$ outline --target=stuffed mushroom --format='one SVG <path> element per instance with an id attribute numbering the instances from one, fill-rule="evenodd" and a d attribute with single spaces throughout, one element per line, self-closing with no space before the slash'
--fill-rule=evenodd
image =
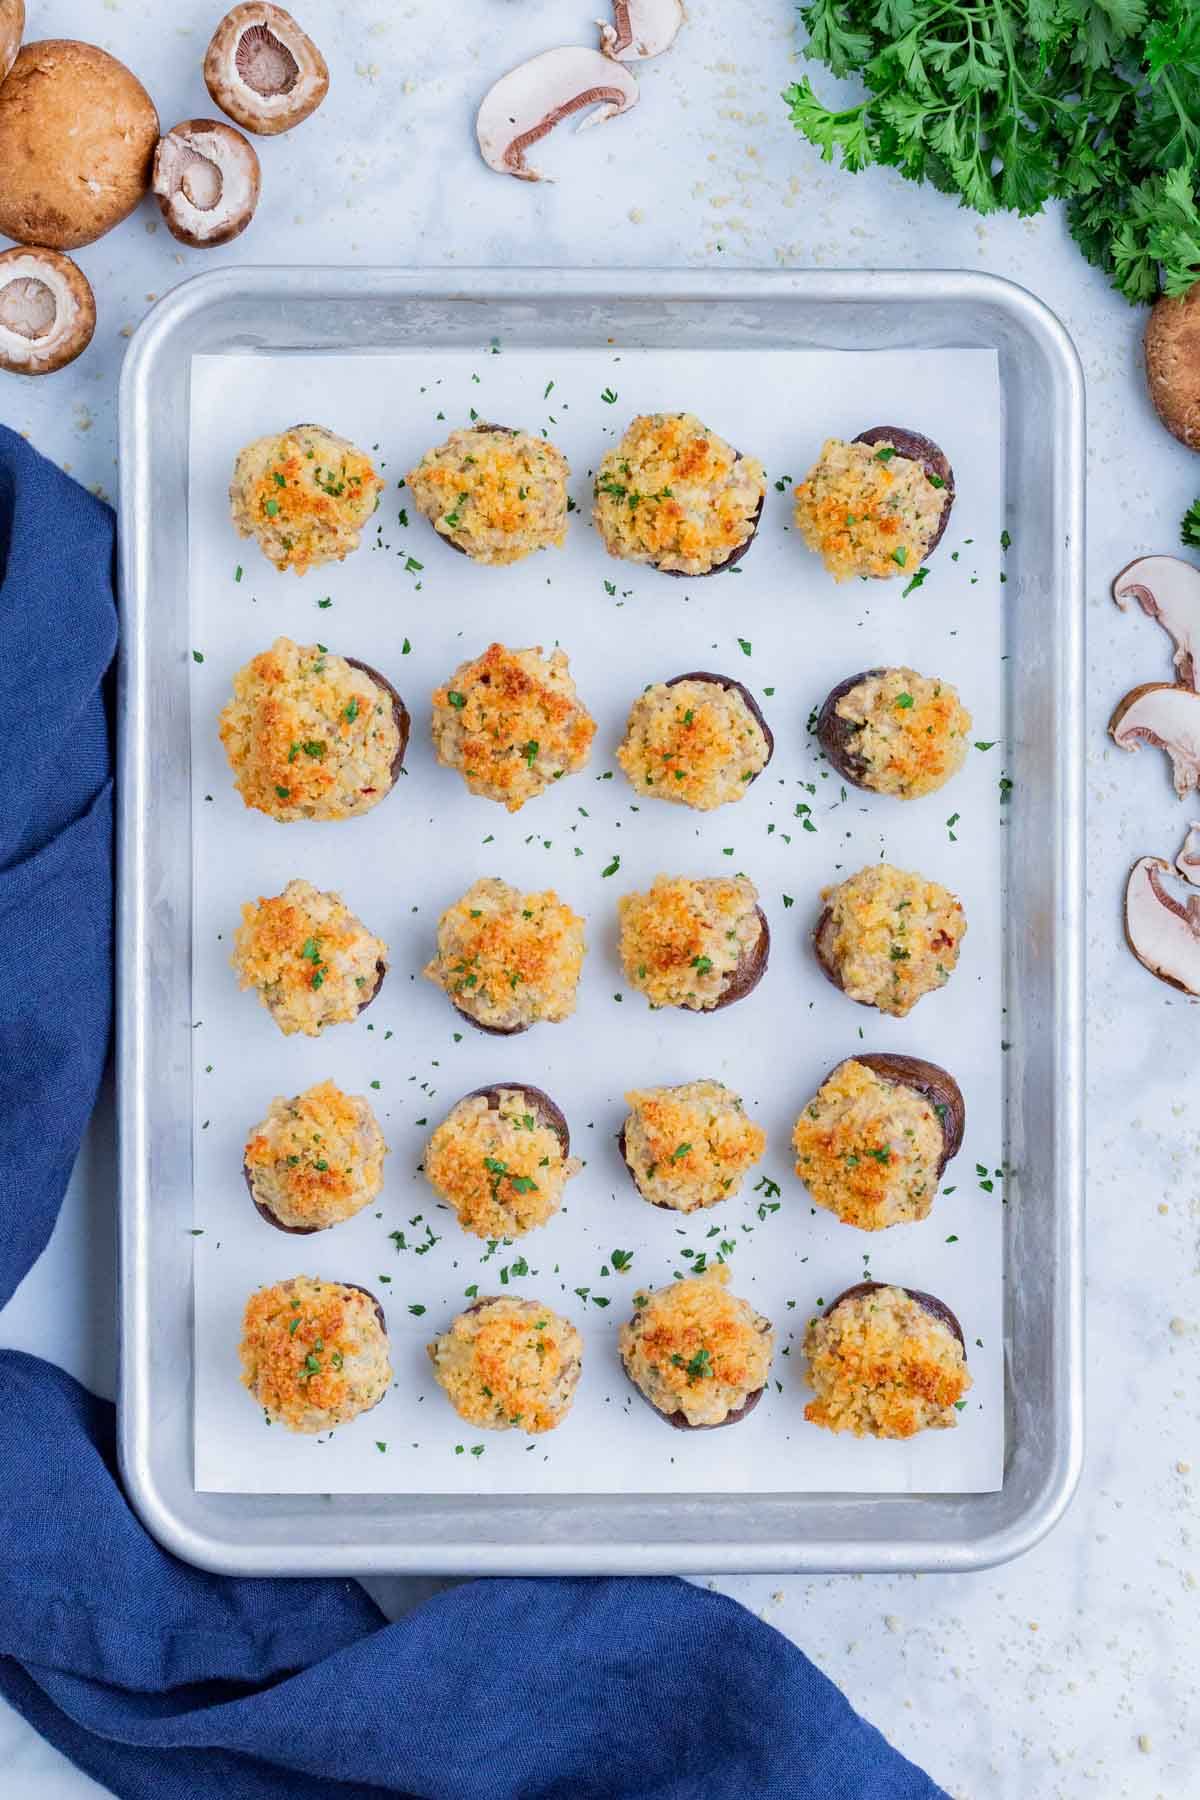
<path id="1" fill-rule="evenodd" d="M 279 1229 L 294 1234 L 311 1234 L 350 1219 L 381 1195 L 387 1146 L 370 1104 L 364 1097 L 345 1093 L 328 1079 L 291 1098 L 277 1097 L 272 1101 L 265 1118 L 251 1130 L 244 1149 L 243 1170 L 251 1198 L 262 1218 Z"/>
<path id="2" fill-rule="evenodd" d="M 557 1428 L 571 1408 L 581 1371 L 583 1344 L 579 1333 L 570 1321 L 536 1300 L 508 1295 L 480 1298 L 426 1347 L 437 1380 L 461 1419 L 478 1428 L 500 1430 L 518 1429 L 536 1435 Z"/>
<path id="3" fill-rule="evenodd" d="M 740 800 L 771 760 L 775 740 L 757 703 L 743 683 L 708 672 L 692 672 L 646 688 L 634 703 L 616 759 L 638 793 L 705 811 Z"/>
<path id="4" fill-rule="evenodd" d="M 596 724 L 577 696 L 566 653 L 557 649 L 546 659 L 540 647 L 513 651 L 495 642 L 479 657 L 460 664 L 445 684 L 434 691 L 432 731 L 439 764 L 459 770 L 470 792 L 501 803 L 512 813 L 564 777 L 579 771 L 588 763 Z"/>
<path id="5" fill-rule="evenodd" d="M 818 1206 L 834 1213 L 842 1222 L 870 1231 L 928 1217 L 946 1164 L 960 1150 L 965 1124 L 965 1107 L 959 1086 L 946 1070 L 924 1060 L 891 1053 L 860 1054 L 837 1065 L 799 1115 L 793 1133 L 796 1172 Z"/>
<path id="6" fill-rule="evenodd" d="M 741 1421 L 756 1407 L 768 1378 L 774 1341 L 772 1324 L 746 1301 L 728 1292 L 729 1266 L 715 1263 L 699 1276 L 684 1278 L 654 1292 L 644 1291 L 635 1295 L 635 1314 L 619 1331 L 619 1349 L 628 1378 L 651 1406 L 678 1429 L 716 1428 Z"/>
<path id="7" fill-rule="evenodd" d="M 301 820 L 342 820 L 367 812 L 390 792 L 401 772 L 409 733 L 409 713 L 392 683 L 367 664 L 337 655 L 321 644 L 299 645 L 282 636 L 235 674 L 233 696 L 220 714 L 219 733 L 245 805 L 282 822 Z"/>
<path id="8" fill-rule="evenodd" d="M 438 921 L 436 954 L 422 973 L 445 991 L 455 1009 L 482 1030 L 498 1035 L 513 1035 L 539 1022 L 561 1023 L 574 1012 L 585 948 L 584 921 L 551 890 L 524 894 L 499 878 L 480 878 Z"/>
<path id="9" fill-rule="evenodd" d="M 652 566 L 675 576 L 707 576 L 732 566 L 745 554 L 755 534 L 762 512 L 767 477 L 759 460 L 743 456 L 689 412 L 635 417 L 619 443 L 604 456 L 595 479 L 593 522 L 608 552 L 619 559 Z"/>
<path id="10" fill-rule="evenodd" d="M 580 1172 L 582 1164 L 570 1155 L 570 1137 L 564 1114 L 543 1090 L 528 1083 L 508 1083 L 476 1089 L 457 1103 L 431 1136 L 424 1156 L 424 1173 L 441 1200 L 454 1211 L 463 1229 L 483 1239 L 515 1238 L 548 1221 L 559 1210 L 567 1181 Z"/>
<path id="11" fill-rule="evenodd" d="M 851 999 L 897 1017 L 904 1017 L 921 997 L 944 985 L 954 970 L 967 926 L 961 902 L 942 885 L 884 863 L 871 865 L 837 885 L 822 890 L 824 904 L 813 938 L 815 952 L 825 975 Z"/>
<path id="12" fill-rule="evenodd" d="M 550 546 L 561 547 L 566 538 L 569 466 L 561 451 L 547 441 L 509 427 L 481 422 L 452 432 L 444 444 L 428 451 L 405 478 L 415 505 L 447 543 L 476 562 L 486 565 L 509 565 Z"/>
<path id="13" fill-rule="evenodd" d="M 703 1079 L 672 1086 L 634 1090 L 624 1096 L 631 1109 L 619 1135 L 619 1148 L 639 1193 L 652 1205 L 686 1214 L 737 1195 L 744 1174 L 760 1160 L 766 1148 L 765 1132 L 747 1117 L 741 1098 L 719 1081 Z"/>
<path id="14" fill-rule="evenodd" d="M 767 965 L 771 935 L 754 886 L 745 876 L 696 879 L 658 875 L 648 892 L 625 895 L 619 902 L 621 960 L 627 977 L 653 1007 L 673 1006 L 697 1012 L 713 1012 L 747 996 L 759 983 Z"/>
<path id="15" fill-rule="evenodd" d="M 879 426 L 864 432 L 850 442 L 835 438 L 826 441 L 819 458 L 795 491 L 795 523 L 809 548 L 820 554 L 828 571 L 839 581 L 855 577 L 910 578 L 938 545 L 946 526 L 955 495 L 953 471 L 943 451 L 929 438 L 901 427 Z"/>
<path id="16" fill-rule="evenodd" d="M 968 752 L 972 720 L 952 685 L 905 667 L 871 669 L 847 678 L 832 689 L 818 715 L 816 730 L 819 743 L 833 766 L 848 782 L 867 790 L 904 799 L 922 797 L 942 787 L 962 766 Z"/>
<path id="17" fill-rule="evenodd" d="M 268 560 L 280 571 L 294 570 L 298 575 L 345 557 L 359 546 L 362 529 L 375 511 L 384 484 L 367 454 L 320 425 L 298 424 L 280 433 L 261 437 L 240 452 L 229 489 L 233 520 L 241 538 L 254 537 Z"/>
<path id="18" fill-rule="evenodd" d="M 804 1348 L 808 1363 L 808 1382 L 817 1397 L 805 1407 L 805 1419 L 828 1430 L 889 1439 L 906 1439 L 923 1430 L 953 1428 L 972 1382 L 966 1366 L 965 1342 L 960 1324 L 945 1303 L 919 1290 L 867 1281 L 847 1289 L 807 1325 Z"/>
<path id="19" fill-rule="evenodd" d="M 243 1383 L 271 1423 L 279 1423 L 296 1432 L 309 1434 L 330 1430 L 375 1407 L 384 1396 L 392 1376 L 385 1316 L 376 1298 L 362 1287 L 299 1275 L 255 1292 L 246 1303 L 240 1352 Z"/>
<path id="20" fill-rule="evenodd" d="M 254 989 L 283 1034 L 316 1036 L 329 1025 L 354 1019 L 375 997 L 387 971 L 387 944 L 370 932 L 335 892 L 318 890 L 306 880 L 294 878 L 280 894 L 244 904 L 232 962 L 242 989 Z"/>

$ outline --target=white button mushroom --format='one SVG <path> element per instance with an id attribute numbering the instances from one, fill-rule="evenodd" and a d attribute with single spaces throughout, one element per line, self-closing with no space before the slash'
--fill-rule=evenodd
<path id="1" fill-rule="evenodd" d="M 1158 621 L 1175 642 L 1174 662 L 1179 683 L 1194 689 L 1197 685 L 1197 660 L 1200 655 L 1200 569 L 1175 555 L 1152 555 L 1136 559 L 1124 567 L 1114 579 L 1112 587 L 1113 598 L 1122 610 L 1127 610 L 1131 599 L 1135 600 L 1146 615 Z"/>
<path id="2" fill-rule="evenodd" d="M 289 130 L 307 118 L 323 101 L 329 88 L 329 72 L 324 57 L 294 18 L 280 6 L 254 1 L 234 7 L 219 23 L 207 50 L 203 67 L 204 78 L 214 102 L 242 128 L 260 135 L 273 135 Z"/>
<path id="3" fill-rule="evenodd" d="M 221 121 L 193 119 L 176 124 L 159 142 L 154 161 L 153 186 L 167 227 L 178 240 L 194 247 L 207 248 L 227 243 L 243 231 L 255 213 L 260 191 L 260 163 L 255 149 L 241 132 Z"/>
<path id="4" fill-rule="evenodd" d="M 1190 688 L 1162 683 L 1148 683 L 1131 690 L 1118 704 L 1110 721 L 1109 729 L 1115 743 L 1124 750 L 1135 751 L 1143 741 L 1165 750 L 1171 762 L 1175 791 L 1181 799 L 1200 785 L 1200 695 Z"/>
<path id="5" fill-rule="evenodd" d="M 0 254 L 0 368 L 31 376 L 52 372 L 72 362 L 91 342 L 96 320 L 93 292 L 84 274 L 71 259 L 51 249 L 16 247 Z"/>
<path id="6" fill-rule="evenodd" d="M 477 118 L 477 135 L 481 154 L 490 168 L 528 182 L 546 179 L 525 162 L 525 152 L 569 115 L 594 108 L 578 129 L 603 122 L 633 108 L 639 97 L 638 85 L 622 64 L 589 47 L 571 46 L 547 51 L 516 67 L 498 80 L 483 98 Z"/>

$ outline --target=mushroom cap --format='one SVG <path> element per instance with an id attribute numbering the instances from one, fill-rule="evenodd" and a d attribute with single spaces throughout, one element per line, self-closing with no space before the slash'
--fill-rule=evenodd
<path id="1" fill-rule="evenodd" d="M 616 61 L 628 62 L 650 59 L 670 48 L 684 21 L 683 0 L 612 0 L 613 22 L 599 21 L 602 50 L 605 55 Z"/>
<path id="2" fill-rule="evenodd" d="M 1110 720 L 1109 731 L 1118 747 L 1132 752 L 1144 741 L 1164 750 L 1170 758 L 1175 791 L 1181 799 L 1200 785 L 1200 694 L 1189 688 L 1167 683 L 1147 683 L 1133 689 L 1119 702 Z"/>
<path id="3" fill-rule="evenodd" d="M 277 135 L 301 123 L 322 103 L 329 89 L 329 72 L 324 57 L 290 13 L 279 6 L 252 0 L 231 9 L 217 26 L 204 58 L 203 75 L 212 99 L 234 122 L 259 135 Z"/>
<path id="4" fill-rule="evenodd" d="M 1200 658 L 1200 568 L 1175 555 L 1151 555 L 1136 559 L 1119 571 L 1112 584 L 1113 599 L 1122 610 L 1127 610 L 1130 599 L 1136 600 L 1144 613 L 1158 622 L 1175 642 L 1174 660 L 1178 683 L 1193 689 L 1197 687 L 1197 663 Z"/>
<path id="5" fill-rule="evenodd" d="M 11 68 L 20 47 L 25 23 L 25 0 L 0 0 L 0 82 L 2 82 Z"/>
<path id="6" fill-rule="evenodd" d="M 261 173 L 258 156 L 248 139 L 231 125 L 210 119 L 189 119 L 174 125 L 160 140 L 154 156 L 153 186 L 167 228 L 179 241 L 200 249 L 227 243 L 240 234 L 253 217 L 259 198 Z"/>
<path id="7" fill-rule="evenodd" d="M 0 92 L 0 232 L 20 242 L 62 250 L 75 248 L 98 239 L 132 212 L 148 188 L 160 124 L 152 100 L 137 78 L 121 63 L 97 46 L 72 40 L 50 39 L 23 45 Z"/>
<path id="8" fill-rule="evenodd" d="M 525 151 L 571 114 L 593 109 L 577 129 L 601 123 L 632 108 L 640 97 L 636 81 L 623 65 L 589 46 L 567 46 L 543 52 L 506 73 L 486 92 L 477 114 L 476 128 L 480 152 L 490 168 L 528 182 L 548 179 L 525 163 Z"/>
<path id="9" fill-rule="evenodd" d="M 1200 452 L 1200 281 L 1181 298 L 1160 297 L 1151 312 L 1145 331 L 1144 344 L 1149 396 L 1162 423 L 1181 443 Z"/>
<path id="10" fill-rule="evenodd" d="M 1171 874 L 1170 866 L 1160 857 L 1144 856 L 1135 863 L 1128 878 L 1124 909 L 1125 935 L 1130 948 L 1139 961 L 1159 979 L 1189 995 L 1200 997 L 1200 895 L 1191 894 L 1184 904 L 1174 898 L 1163 885 L 1163 877 Z"/>
<path id="11" fill-rule="evenodd" d="M 0 253 L 0 368 L 32 376 L 56 371 L 74 360 L 90 343 L 97 319 L 92 288 L 73 260 L 53 250 L 19 246 Z"/>

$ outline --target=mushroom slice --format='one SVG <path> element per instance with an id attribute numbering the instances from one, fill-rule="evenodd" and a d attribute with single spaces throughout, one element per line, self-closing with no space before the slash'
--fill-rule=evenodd
<path id="1" fill-rule="evenodd" d="M 1175 860 L 1175 867 L 1180 876 L 1193 885 L 1200 886 L 1200 822 L 1192 821 L 1182 846 Z"/>
<path id="2" fill-rule="evenodd" d="M 215 103 L 240 126 L 261 136 L 285 132 L 306 119 L 323 101 L 329 88 L 329 71 L 323 56 L 294 18 L 280 6 L 254 1 L 234 7 L 219 23 L 207 50 L 203 67 L 204 80 Z"/>
<path id="3" fill-rule="evenodd" d="M 1161 858 L 1145 855 L 1134 864 L 1128 880 L 1125 899 L 1125 930 L 1127 941 L 1136 958 L 1155 976 L 1187 994 L 1200 998 L 1200 895 L 1193 894 L 1182 904 L 1163 887 L 1163 877 L 1171 873 L 1170 865 Z"/>
<path id="4" fill-rule="evenodd" d="M 75 359 L 90 344 L 96 321 L 93 291 L 82 271 L 69 257 L 50 249 L 15 247 L 0 254 L 0 368 L 32 377 L 60 369 Z"/>
<path id="5" fill-rule="evenodd" d="M 480 105 L 476 126 L 480 152 L 490 168 L 528 182 L 548 179 L 525 163 L 525 152 L 569 115 L 594 108 L 578 129 L 606 121 L 632 108 L 640 97 L 636 81 L 624 66 L 591 47 L 573 46 L 546 51 L 506 73 L 490 88 Z"/>
<path id="6" fill-rule="evenodd" d="M 20 48 L 25 22 L 25 0 L 0 0 L 0 83 L 10 70 Z"/>
<path id="7" fill-rule="evenodd" d="M 1136 750 L 1140 742 L 1148 742 L 1165 751 L 1170 758 L 1175 791 L 1181 799 L 1200 785 L 1200 695 L 1190 688 L 1164 683 L 1147 683 L 1135 688 L 1118 703 L 1109 724 L 1110 733 L 1118 747 L 1131 751 Z"/>
<path id="8" fill-rule="evenodd" d="M 1176 556 L 1161 554 L 1139 558 L 1124 567 L 1114 579 L 1112 586 L 1113 599 L 1122 610 L 1127 610 L 1131 599 L 1136 600 L 1145 614 L 1159 622 L 1175 643 L 1174 661 L 1178 682 L 1194 690 L 1197 686 L 1197 659 L 1200 654 L 1200 568 Z"/>
<path id="9" fill-rule="evenodd" d="M 228 243 L 245 229 L 255 212 L 260 192 L 260 166 L 256 151 L 244 134 L 220 120 L 190 119 L 173 126 L 160 140 L 154 158 L 153 188 L 168 229 L 179 241 L 199 249 Z"/>
<path id="10" fill-rule="evenodd" d="M 612 0 L 613 22 L 599 21 L 603 54 L 615 61 L 633 61 L 649 59 L 662 53 L 671 46 L 684 21 L 683 0 Z"/>

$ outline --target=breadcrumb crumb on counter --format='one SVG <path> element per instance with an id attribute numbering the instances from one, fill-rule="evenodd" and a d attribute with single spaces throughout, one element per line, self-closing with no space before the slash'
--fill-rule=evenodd
<path id="1" fill-rule="evenodd" d="M 634 702 L 616 758 L 634 788 L 652 797 L 706 811 L 743 799 L 752 781 L 770 761 L 770 747 L 761 725 L 735 686 L 724 687 L 710 680 L 689 679 L 672 684 L 654 683 Z"/>
<path id="2" fill-rule="evenodd" d="M 806 1406 L 805 1419 L 830 1431 L 903 1440 L 925 1429 L 946 1429 L 958 1424 L 957 1406 L 972 1385 L 962 1344 L 949 1325 L 901 1288 L 886 1286 L 842 1300 L 807 1325 L 804 1349 L 809 1362 L 808 1380 L 817 1397 Z"/>
<path id="3" fill-rule="evenodd" d="M 544 658 L 541 647 L 513 650 L 494 642 L 480 657 L 461 663 L 446 683 L 433 691 L 432 734 L 439 764 L 459 770 L 471 792 L 501 802 L 512 813 L 566 775 L 580 771 L 588 762 L 597 725 L 578 698 L 566 653 L 558 648 Z"/>
<path id="4" fill-rule="evenodd" d="M 817 1205 L 834 1213 L 842 1222 L 870 1231 L 927 1217 L 937 1192 L 938 1170 L 945 1146 L 944 1128 L 930 1100 L 902 1082 L 890 1081 L 852 1058 L 835 1068 L 796 1120 L 792 1140 L 796 1155 L 795 1170 Z"/>
<path id="5" fill-rule="evenodd" d="M 293 879 L 281 894 L 244 904 L 232 962 L 242 989 L 254 988 L 284 1035 L 317 1036 L 327 1025 L 352 1020 L 377 991 L 387 967 L 388 944 L 370 932 L 334 891 L 322 892 L 304 879 Z"/>
<path id="6" fill-rule="evenodd" d="M 241 537 L 254 537 L 265 555 L 281 572 L 290 569 L 301 575 L 330 561 L 341 561 L 359 545 L 362 528 L 376 510 L 385 482 L 378 476 L 369 457 L 347 440 L 319 426 L 304 424 L 256 440 L 237 456 L 230 491 L 233 521 Z"/>
<path id="7" fill-rule="evenodd" d="M 518 431 L 482 423 L 452 432 L 444 444 L 428 451 L 405 478 L 417 509 L 432 522 L 437 532 L 475 561 L 487 565 L 508 565 L 549 546 L 560 547 L 565 542 L 568 510 L 567 480 L 571 473 L 566 458 L 551 442 Z"/>
<path id="8" fill-rule="evenodd" d="M 451 1328 L 426 1346 L 437 1379 L 460 1417 L 479 1428 L 500 1430 L 519 1429 L 535 1435 L 557 1428 L 569 1412 L 581 1372 L 583 1341 L 572 1323 L 538 1301 L 513 1297 L 487 1298 L 454 1319 Z"/>
<path id="9" fill-rule="evenodd" d="M 742 456 L 691 413 L 636 416 L 620 442 L 603 459 L 595 479 L 593 522 L 611 556 L 687 575 L 706 575 L 725 563 L 753 537 L 766 488 L 765 470 L 757 459 Z"/>
<path id="10" fill-rule="evenodd" d="M 299 1275 L 253 1293 L 246 1305 L 240 1351 L 243 1383 L 269 1419 L 300 1433 L 314 1433 L 342 1425 L 381 1401 L 392 1377 L 387 1336 L 372 1296 L 356 1287 Z"/>
<path id="11" fill-rule="evenodd" d="M 370 1104 L 364 1097 L 347 1094 L 328 1079 L 292 1098 L 278 1097 L 272 1101 L 265 1119 L 251 1131 L 243 1156 L 254 1199 L 269 1210 L 280 1223 L 292 1229 L 323 1229 L 352 1217 L 381 1194 L 387 1146 Z"/>
<path id="12" fill-rule="evenodd" d="M 746 877 L 696 879 L 658 875 L 648 892 L 625 895 L 619 901 L 621 959 L 628 979 L 654 1007 L 672 1005 L 691 1010 L 709 1010 L 717 1004 L 744 958 L 752 954 L 764 930 L 757 909 L 758 891 Z"/>
<path id="13" fill-rule="evenodd" d="M 623 1154 L 641 1194 L 653 1204 L 685 1213 L 711 1206 L 738 1193 L 744 1175 L 764 1154 L 767 1139 L 762 1129 L 747 1118 L 740 1098 L 720 1082 L 704 1079 L 673 1086 L 634 1090 L 624 1096 L 631 1109 L 623 1130 Z"/>
<path id="14" fill-rule="evenodd" d="M 946 490 L 932 482 L 920 462 L 904 456 L 887 443 L 860 443 L 831 438 L 824 443 L 819 459 L 795 490 L 795 522 L 809 548 L 820 554 L 827 570 L 840 582 L 858 576 L 881 578 L 910 577 L 928 554 L 943 514 Z"/>
<path id="15" fill-rule="evenodd" d="M 828 910 L 828 919 L 818 930 L 822 956 L 831 963 L 847 996 L 895 1017 L 904 1017 L 922 996 L 944 985 L 954 970 L 967 926 L 961 902 L 945 886 L 882 862 L 863 869 L 840 884 L 824 889 L 821 896 Z"/>
<path id="16" fill-rule="evenodd" d="M 565 1154 L 559 1133 L 541 1119 L 538 1102 L 518 1087 L 498 1089 L 494 1109 L 485 1095 L 471 1095 L 458 1102 L 430 1138 L 424 1159 L 424 1172 L 440 1198 L 452 1208 L 464 1229 L 481 1238 L 517 1237 L 547 1222 L 559 1209 L 567 1181 L 581 1171 L 581 1161 Z"/>
<path id="17" fill-rule="evenodd" d="M 422 974 L 442 988 L 457 1008 L 480 1023 L 497 1030 L 521 1029 L 538 1021 L 560 1023 L 574 1012 L 585 947 L 584 921 L 551 890 L 525 894 L 497 877 L 479 879 L 438 921 L 437 952 Z"/>
<path id="18" fill-rule="evenodd" d="M 643 1291 L 635 1295 L 635 1316 L 620 1328 L 619 1351 L 630 1379 L 657 1410 L 667 1415 L 679 1414 L 690 1427 L 720 1426 L 764 1388 L 769 1374 L 774 1341 L 772 1325 L 747 1302 L 728 1292 L 729 1268 L 717 1263 L 698 1276 L 686 1278 L 653 1292 Z"/>

